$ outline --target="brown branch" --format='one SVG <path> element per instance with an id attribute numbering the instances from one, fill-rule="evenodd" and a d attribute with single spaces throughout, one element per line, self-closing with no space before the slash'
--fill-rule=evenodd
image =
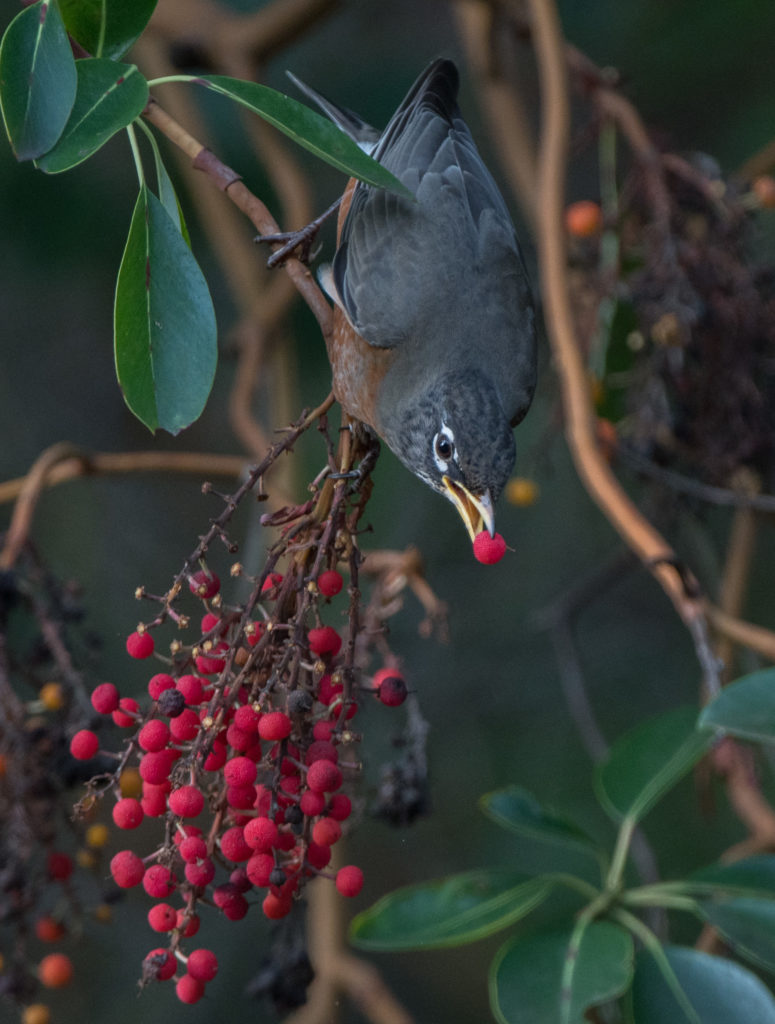
<path id="1" fill-rule="evenodd" d="M 563 227 L 564 191 L 569 132 L 569 111 L 565 47 L 555 6 L 550 0 L 529 0 L 542 90 L 542 136 L 539 154 L 538 248 L 547 327 L 559 376 L 566 418 L 566 436 L 576 468 L 588 492 L 618 532 L 660 584 L 692 635 L 708 693 L 718 689 L 718 669 L 707 639 L 707 627 L 698 584 L 688 572 L 680 571 L 676 554 L 659 532 L 646 520 L 618 482 L 598 446 L 587 378 L 575 332 L 567 285 L 565 236 Z"/>

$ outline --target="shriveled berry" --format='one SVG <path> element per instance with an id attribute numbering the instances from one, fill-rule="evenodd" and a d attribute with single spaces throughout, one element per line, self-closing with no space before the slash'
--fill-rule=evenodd
<path id="1" fill-rule="evenodd" d="M 338 891 L 345 897 L 354 897 L 358 895 L 362 889 L 364 880 L 362 870 L 356 866 L 350 865 L 340 868 L 337 873 L 335 883 Z"/>
<path id="2" fill-rule="evenodd" d="M 99 740 L 96 734 L 92 730 L 83 729 L 75 733 L 70 742 L 70 753 L 75 759 L 84 761 L 92 759 L 96 754 L 99 748 Z"/>
<path id="3" fill-rule="evenodd" d="M 289 694 L 287 700 L 287 710 L 290 715 L 297 715 L 304 714 L 312 709 L 314 702 L 312 696 L 307 690 L 301 689 L 296 689 Z"/>
<path id="4" fill-rule="evenodd" d="M 116 686 L 111 683 L 102 683 L 95 687 L 91 695 L 91 703 L 95 710 L 100 714 L 109 714 L 118 708 L 119 704 L 119 692 Z"/>
<path id="5" fill-rule="evenodd" d="M 126 649 L 130 656 L 136 659 L 144 659 L 148 657 L 153 653 L 155 645 L 152 635 L 146 631 L 136 631 L 128 636 L 126 642 Z"/>
<path id="6" fill-rule="evenodd" d="M 309 646 L 312 653 L 318 655 L 329 655 L 334 656 L 339 652 L 342 642 L 341 638 L 337 632 L 330 626 L 323 626 L 315 628 L 309 630 L 308 637 Z"/>
<path id="7" fill-rule="evenodd" d="M 317 581 L 318 588 L 321 594 L 326 597 L 332 597 L 336 595 L 341 591 L 343 584 L 343 579 L 339 572 L 335 570 L 327 570 L 320 574 Z"/>
<path id="8" fill-rule="evenodd" d="M 110 863 L 110 871 L 114 881 L 121 888 L 130 888 L 140 884 L 143 878 L 145 869 L 142 859 L 131 850 L 124 850 L 115 854 Z"/>
<path id="9" fill-rule="evenodd" d="M 163 948 L 157 948 L 149 952 L 143 960 L 143 975 L 149 979 L 161 981 L 168 980 L 175 975 L 177 966 L 176 956 L 168 950 Z"/>
<path id="10" fill-rule="evenodd" d="M 501 534 L 497 533 L 492 538 L 487 530 L 483 530 L 475 537 L 473 545 L 473 550 L 475 558 L 482 564 L 494 564 L 501 560 L 506 550 L 506 543 Z"/>

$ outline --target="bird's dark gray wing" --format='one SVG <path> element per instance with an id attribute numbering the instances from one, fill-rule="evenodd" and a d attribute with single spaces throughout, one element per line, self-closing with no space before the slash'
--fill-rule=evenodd
<path id="1" fill-rule="evenodd" d="M 491 365 L 501 405 L 508 418 L 517 423 L 529 406 L 535 380 L 535 335 L 532 296 L 511 219 L 502 196 L 481 158 L 456 104 L 458 77 L 454 63 L 439 59 L 422 74 L 389 123 L 373 154 L 415 194 L 416 202 L 359 183 L 354 192 L 331 271 L 338 298 L 352 324 L 372 346 L 402 348 L 401 366 L 408 386 L 414 375 L 449 364 L 450 347 L 454 348 L 454 362 L 457 367 Z"/>

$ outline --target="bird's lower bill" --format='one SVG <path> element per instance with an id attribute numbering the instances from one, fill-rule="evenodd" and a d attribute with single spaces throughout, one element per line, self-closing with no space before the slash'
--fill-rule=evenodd
<path id="1" fill-rule="evenodd" d="M 495 532 L 493 504 L 488 490 L 479 496 L 475 495 L 461 484 L 445 475 L 442 479 L 445 494 L 455 505 L 473 542 L 478 533 L 485 529 L 493 536 Z"/>

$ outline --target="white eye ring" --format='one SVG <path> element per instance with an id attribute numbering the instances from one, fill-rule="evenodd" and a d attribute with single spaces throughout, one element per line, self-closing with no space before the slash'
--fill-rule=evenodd
<path id="1" fill-rule="evenodd" d="M 442 425 L 442 429 L 433 437 L 433 454 L 434 460 L 439 471 L 443 473 L 447 471 L 449 462 L 454 456 L 455 449 L 454 444 L 454 436 L 449 429 Z"/>

